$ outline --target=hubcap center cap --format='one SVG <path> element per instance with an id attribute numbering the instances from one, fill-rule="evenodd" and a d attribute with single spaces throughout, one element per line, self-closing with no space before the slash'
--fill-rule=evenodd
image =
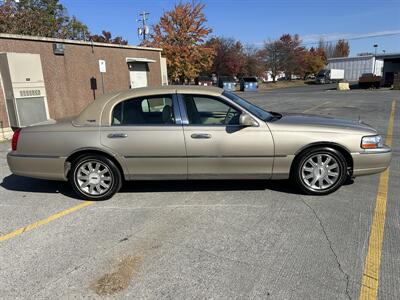
<path id="1" fill-rule="evenodd" d="M 96 173 L 90 173 L 89 176 L 89 181 L 91 184 L 95 184 L 95 185 L 100 183 L 101 179 L 100 180 L 100 175 Z"/>

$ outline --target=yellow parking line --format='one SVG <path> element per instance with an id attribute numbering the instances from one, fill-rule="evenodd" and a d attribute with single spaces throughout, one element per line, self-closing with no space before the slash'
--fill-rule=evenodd
<path id="1" fill-rule="evenodd" d="M 384 236 L 385 217 L 386 213 L 387 198 L 389 179 L 389 169 L 388 169 L 380 175 L 378 191 L 376 199 L 376 203 L 369 240 L 368 251 L 365 262 L 360 295 L 359 299 L 362 300 L 366 299 L 373 300 L 377 298 L 379 283 L 379 277 L 381 257 L 382 247 L 382 243 Z M 395 99 L 392 103 L 386 138 L 386 144 L 390 146 L 392 145 L 392 141 L 394 125 L 394 121 L 396 105 Z"/>
<path id="2" fill-rule="evenodd" d="M 312 107 L 303 111 L 302 113 L 305 113 L 311 111 L 324 105 L 330 103 L 330 101 L 326 101 L 326 102 L 320 104 Z"/>
<path id="3" fill-rule="evenodd" d="M 7 234 L 0 236 L 0 242 L 7 240 L 22 234 L 23 233 L 34 229 L 38 227 L 49 223 L 61 217 L 65 216 L 90 205 L 96 203 L 92 201 L 87 201 L 80 204 L 59 212 L 48 217 L 26 226 L 13 231 Z"/>

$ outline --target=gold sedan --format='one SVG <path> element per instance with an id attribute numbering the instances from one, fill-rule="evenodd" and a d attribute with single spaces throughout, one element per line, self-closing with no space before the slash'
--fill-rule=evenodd
<path id="1" fill-rule="evenodd" d="M 169 86 L 157 88 L 143 88 L 105 95 L 90 104 L 77 118 L 28 127 L 15 131 L 12 141 L 12 150 L 7 157 L 10 170 L 17 175 L 56 180 L 68 180 L 78 195 L 86 199 L 99 200 L 109 198 L 119 190 L 124 180 L 249 179 L 292 179 L 304 193 L 322 195 L 336 191 L 347 178 L 382 172 L 390 165 L 391 149 L 383 144 L 381 137 L 374 128 L 360 122 L 317 116 L 277 113 L 264 110 L 232 93 L 216 88 Z"/>

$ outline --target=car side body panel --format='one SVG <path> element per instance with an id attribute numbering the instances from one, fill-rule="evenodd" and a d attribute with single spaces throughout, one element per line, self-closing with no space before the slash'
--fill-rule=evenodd
<path id="1" fill-rule="evenodd" d="M 193 179 L 216 178 L 222 179 L 241 178 L 252 178 L 267 179 L 271 177 L 274 157 L 274 146 L 272 137 L 267 126 L 263 123 L 260 127 L 220 126 L 184 126 L 184 132 L 188 156 L 188 178 Z M 210 138 L 202 139 L 197 139 L 192 137 L 200 134 L 207 134 Z"/>
<path id="2" fill-rule="evenodd" d="M 206 126 L 189 126 L 183 123 L 171 126 L 120 126 L 116 128 L 111 126 L 111 113 L 115 105 L 124 100 L 142 96 L 180 93 L 201 94 L 222 98 L 222 89 L 197 87 L 176 87 L 171 86 L 152 89 L 146 88 L 114 93 L 100 97 L 86 108 L 77 118 L 24 128 L 20 134 L 17 150 L 9 152 L 7 157 L 10 170 L 17 175 L 57 180 L 66 180 L 69 167 L 68 157 L 82 151 L 99 151 L 110 155 L 120 164 L 126 179 L 190 179 L 262 178 L 283 179 L 288 178 L 293 161 L 298 154 L 305 149 L 322 144 L 342 147 L 350 156 L 353 163 L 353 176 L 358 176 L 378 173 L 386 169 L 390 164 L 391 152 L 390 148 L 384 147 L 375 151 L 365 150 L 360 147 L 361 137 L 377 134 L 376 130 L 367 125 L 356 122 L 317 116 L 295 115 L 286 115 L 266 123 L 252 115 L 260 126 L 237 128 L 233 130 L 228 126 L 210 128 Z M 191 140 L 191 134 L 205 132 L 212 135 L 213 139 L 207 140 Z M 112 140 L 107 137 L 112 133 L 126 133 L 129 138 Z"/>
<path id="3" fill-rule="evenodd" d="M 175 125 L 169 126 L 105 126 L 101 127 L 100 134 L 101 146 L 109 149 L 117 153 L 122 156 L 127 166 L 126 175 L 126 179 L 187 179 L 187 160 L 182 126 Z M 114 134 L 121 134 L 125 136 L 124 138 L 109 138 Z"/>

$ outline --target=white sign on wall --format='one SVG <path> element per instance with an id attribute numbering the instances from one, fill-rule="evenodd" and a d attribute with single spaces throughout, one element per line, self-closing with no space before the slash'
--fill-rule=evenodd
<path id="1" fill-rule="evenodd" d="M 99 60 L 99 69 L 101 73 L 106 73 L 106 61 L 104 60 Z"/>

